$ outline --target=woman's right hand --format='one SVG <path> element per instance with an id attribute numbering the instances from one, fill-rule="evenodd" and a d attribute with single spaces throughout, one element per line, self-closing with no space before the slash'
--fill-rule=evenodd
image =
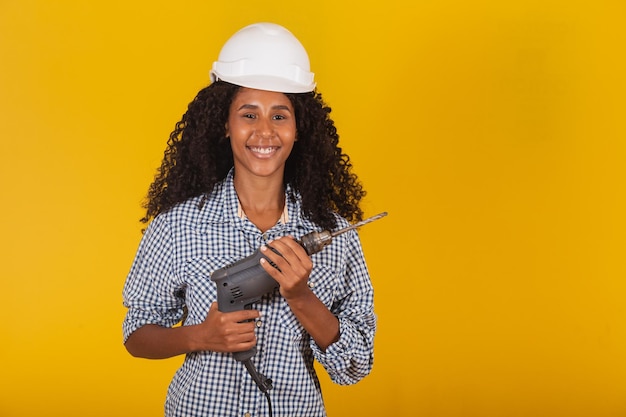
<path id="1" fill-rule="evenodd" d="M 163 359 L 198 351 L 233 352 L 247 351 L 256 345 L 255 326 L 255 320 L 261 316 L 257 310 L 246 310 L 224 313 L 220 312 L 216 303 L 212 303 L 206 318 L 202 323 L 194 325 L 171 327 L 165 327 L 154 324 L 148 324 L 141 327 L 131 334 L 124 345 L 132 356 L 153 359 Z"/>
<path id="2" fill-rule="evenodd" d="M 195 330 L 194 351 L 208 350 L 218 352 L 235 352 L 246 351 L 256 346 L 256 337 L 255 333 L 256 323 L 256 319 L 260 318 L 260 313 L 256 310 L 244 310 L 225 313 L 219 311 L 217 301 L 211 304 L 206 319 L 201 324 L 197 325 Z"/>

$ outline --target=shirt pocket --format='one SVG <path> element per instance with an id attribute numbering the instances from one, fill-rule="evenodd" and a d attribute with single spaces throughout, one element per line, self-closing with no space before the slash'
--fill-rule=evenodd
<path id="1" fill-rule="evenodd" d="M 308 284 L 312 291 L 324 304 L 330 310 L 335 298 L 336 288 L 335 270 L 329 267 L 322 265 L 316 265 L 309 278 Z M 306 334 L 306 332 L 291 310 L 287 302 L 283 299 L 280 305 L 280 324 L 284 327 L 291 333 L 295 340 L 301 340 Z"/>

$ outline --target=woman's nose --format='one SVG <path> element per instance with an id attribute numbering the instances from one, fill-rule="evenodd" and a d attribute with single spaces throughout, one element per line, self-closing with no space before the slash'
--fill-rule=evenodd
<path id="1" fill-rule="evenodd" d="M 269 120 L 265 118 L 260 118 L 257 125 L 256 131 L 255 131 L 257 135 L 264 138 L 268 138 L 273 136 L 275 131 L 273 125 L 270 120 Z"/>

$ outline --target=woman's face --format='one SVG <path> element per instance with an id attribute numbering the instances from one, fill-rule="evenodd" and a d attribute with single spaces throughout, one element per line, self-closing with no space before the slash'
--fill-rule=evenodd
<path id="1" fill-rule="evenodd" d="M 296 123 L 294 109 L 288 97 L 282 93 L 245 88 L 240 88 L 230 105 L 228 121 L 226 125 L 226 134 L 230 139 L 234 160 L 236 175 L 249 175 L 261 177 L 277 177 L 282 181 L 285 163 L 291 151 L 296 140 Z"/>

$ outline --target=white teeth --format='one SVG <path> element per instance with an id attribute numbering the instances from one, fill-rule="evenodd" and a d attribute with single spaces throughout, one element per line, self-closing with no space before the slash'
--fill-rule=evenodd
<path id="1" fill-rule="evenodd" d="M 276 148 L 274 147 L 250 147 L 251 151 L 262 154 L 269 154 L 273 152 Z"/>

